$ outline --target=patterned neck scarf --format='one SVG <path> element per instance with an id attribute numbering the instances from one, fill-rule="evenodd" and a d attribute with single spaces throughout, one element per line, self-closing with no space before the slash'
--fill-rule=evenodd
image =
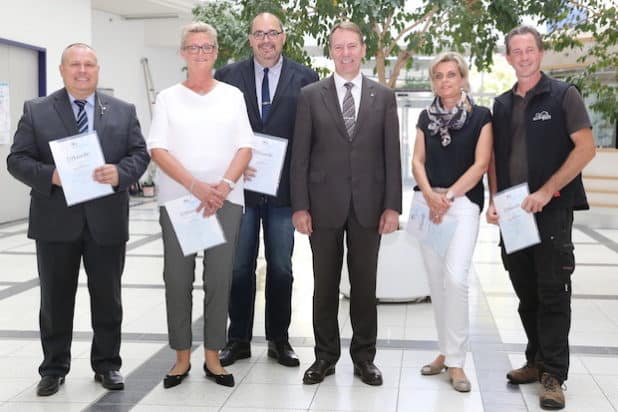
<path id="1" fill-rule="evenodd" d="M 458 130 L 462 128 L 466 122 L 468 113 L 472 111 L 472 107 L 474 104 L 473 99 L 462 89 L 460 101 L 449 111 L 442 107 L 439 97 L 436 96 L 431 105 L 427 109 L 427 113 L 430 121 L 428 128 L 432 135 L 440 134 L 442 147 L 447 147 L 451 142 L 451 137 L 448 130 Z"/>

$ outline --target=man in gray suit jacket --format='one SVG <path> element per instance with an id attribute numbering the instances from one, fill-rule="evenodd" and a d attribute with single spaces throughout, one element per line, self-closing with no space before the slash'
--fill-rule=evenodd
<path id="1" fill-rule="evenodd" d="M 382 374 L 374 364 L 377 331 L 376 288 L 377 259 L 381 235 L 396 231 L 401 210 L 401 170 L 398 121 L 395 95 L 391 90 L 362 76 L 360 72 L 361 62 L 366 52 L 361 30 L 353 23 L 343 22 L 336 25 L 330 33 L 330 54 L 335 63 L 335 75 L 302 89 L 298 104 L 291 165 L 291 190 L 294 227 L 300 232 L 308 235 L 313 253 L 314 283 L 313 318 L 316 360 L 304 374 L 303 383 L 316 384 L 335 372 L 335 365 L 340 356 L 340 338 L 337 320 L 344 233 L 346 240 L 350 284 L 350 314 L 353 332 L 350 350 L 355 372 L 366 385 L 382 385 Z"/>
<path id="2" fill-rule="evenodd" d="M 96 54 L 88 45 L 78 43 L 67 46 L 62 55 L 60 71 L 65 87 L 46 97 L 27 101 L 7 160 L 8 170 L 16 178 L 32 188 L 29 220 L 28 237 L 36 240 L 36 247 L 41 293 L 39 324 L 44 356 L 39 372 L 42 378 L 37 387 L 38 396 L 48 396 L 57 392 L 70 368 L 70 353 L 75 300 L 80 264 L 83 257 L 90 295 L 92 324 L 94 333 L 91 351 L 91 366 L 95 373 L 95 379 L 108 389 L 124 389 L 124 382 L 119 370 L 121 366 L 120 348 L 122 312 L 120 282 L 125 260 L 125 246 L 128 239 L 129 186 L 138 180 L 146 169 L 149 159 L 134 106 L 111 97 L 96 92 L 99 69 Z M 113 194 L 68 207 L 59 176 L 49 146 L 50 141 L 92 130 L 97 132 L 106 164 L 94 170 L 93 180 L 113 186 Z"/>

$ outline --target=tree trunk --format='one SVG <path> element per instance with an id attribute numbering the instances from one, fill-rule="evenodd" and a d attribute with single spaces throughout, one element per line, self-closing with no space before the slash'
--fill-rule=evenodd
<path id="1" fill-rule="evenodd" d="M 375 55 L 375 63 L 376 71 L 379 83 L 386 85 L 385 72 L 386 67 L 385 64 L 385 58 L 383 50 L 380 48 L 378 48 Z"/>
<path id="2" fill-rule="evenodd" d="M 404 67 L 410 57 L 410 52 L 406 50 L 402 50 L 397 56 L 397 60 L 394 66 L 389 79 L 388 86 L 393 89 L 394 89 L 402 68 Z"/>

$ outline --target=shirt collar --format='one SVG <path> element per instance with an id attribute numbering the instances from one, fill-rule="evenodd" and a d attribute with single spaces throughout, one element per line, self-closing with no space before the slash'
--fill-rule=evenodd
<path id="1" fill-rule="evenodd" d="M 95 93 L 93 93 L 85 99 L 87 103 L 93 107 L 94 107 L 95 101 Z M 79 100 L 69 93 L 67 89 L 67 92 L 71 105 L 75 100 Z"/>
<path id="2" fill-rule="evenodd" d="M 541 70 L 541 77 L 537 84 L 533 88 L 528 91 L 524 97 L 519 96 L 517 93 L 518 81 L 514 84 L 511 90 L 513 95 L 519 97 L 523 98 L 528 99 L 538 94 L 548 91 L 548 78 L 546 74 Z"/>
<path id="3" fill-rule="evenodd" d="M 335 83 L 337 90 L 343 90 L 345 87 L 345 83 L 350 82 L 354 84 L 354 86 L 359 88 L 359 90 L 362 89 L 362 74 L 359 72 L 357 76 L 353 79 L 349 81 L 345 79 L 335 72 L 333 75 Z"/>
<path id="4" fill-rule="evenodd" d="M 280 55 L 279 59 L 278 60 L 276 64 L 269 68 L 269 73 L 277 74 L 281 71 L 283 59 L 283 55 Z M 254 58 L 254 63 L 255 71 L 256 75 L 258 75 L 262 76 L 265 66 L 263 66 Z"/>

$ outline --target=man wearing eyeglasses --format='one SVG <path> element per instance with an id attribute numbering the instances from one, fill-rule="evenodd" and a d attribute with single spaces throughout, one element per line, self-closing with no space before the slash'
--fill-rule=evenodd
<path id="1" fill-rule="evenodd" d="M 220 353 L 221 366 L 227 366 L 239 359 L 249 358 L 251 354 L 250 343 L 252 338 L 256 287 L 256 271 L 260 228 L 262 224 L 266 262 L 265 307 L 265 335 L 268 342 L 268 355 L 284 366 L 298 366 L 300 361 L 288 341 L 288 330 L 291 318 L 291 303 L 293 278 L 291 260 L 294 242 L 294 229 L 291 218 L 289 177 L 291 140 L 288 145 L 277 196 L 272 196 L 245 190 L 245 212 L 242 219 L 235 263 L 229 307 L 230 321 L 227 346 Z M 302 87 L 318 80 L 318 75 L 311 69 L 286 58 L 281 54 L 286 38 L 281 21 L 271 13 L 261 13 L 253 19 L 248 39 L 253 51 L 253 57 L 227 66 L 217 71 L 214 78 L 237 87 L 244 93 L 248 114 L 253 131 L 292 140 L 294 132 L 297 99 Z M 257 172 L 250 167 L 245 173 L 245 178 L 250 179 Z"/>

